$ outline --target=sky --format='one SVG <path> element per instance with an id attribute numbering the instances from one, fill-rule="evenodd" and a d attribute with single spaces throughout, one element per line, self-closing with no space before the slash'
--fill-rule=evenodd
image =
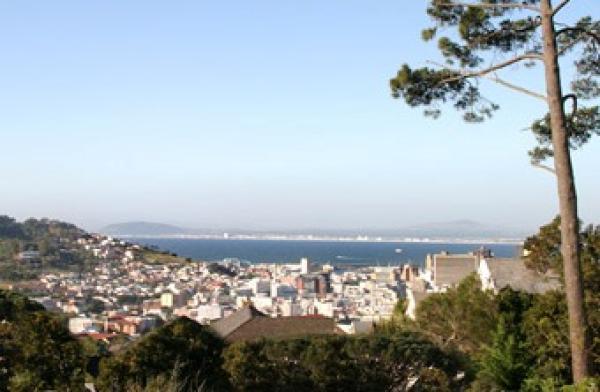
<path id="1" fill-rule="evenodd" d="M 482 88 L 502 108 L 492 120 L 478 125 L 464 124 L 458 114 L 448 109 L 438 121 L 422 117 L 422 112 L 391 98 L 388 82 L 403 62 L 419 67 L 439 58 L 434 45 L 421 42 L 420 30 L 430 25 L 423 0 L 182 1 L 131 0 L 75 1 L 0 1 L 0 212 L 21 219 L 29 217 L 56 217 L 94 230 L 110 223 L 143 220 L 206 228 L 287 229 L 320 228 L 390 228 L 468 218 L 492 226 L 533 229 L 551 220 L 557 211 L 556 184 L 551 174 L 531 167 L 526 151 L 535 144 L 532 135 L 523 129 L 544 113 L 544 103 L 483 81 Z M 582 220 L 600 224 L 600 140 L 594 140 L 573 154 Z M 600 2 L 591 0 L 574 2 L 562 17 L 566 21 L 585 14 L 600 15 Z M 514 66 L 502 75 L 541 90 L 541 69 L 526 72 Z M 565 66 L 566 79 L 574 72 Z"/>

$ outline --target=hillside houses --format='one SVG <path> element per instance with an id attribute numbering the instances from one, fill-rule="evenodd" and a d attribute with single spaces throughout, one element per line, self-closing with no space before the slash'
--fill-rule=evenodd
<path id="1" fill-rule="evenodd" d="M 46 294 L 38 300 L 47 308 L 61 310 L 71 316 L 70 326 L 74 333 L 123 333 L 135 337 L 174 317 L 184 316 L 215 328 L 230 339 L 247 339 L 267 332 L 275 337 L 281 328 L 285 336 L 294 335 L 293 331 L 339 333 L 359 333 L 371 329 L 373 325 L 391 317 L 399 300 L 406 299 L 406 314 L 413 318 L 420 303 L 433 293 L 446 291 L 471 274 L 479 274 L 483 289 L 497 291 L 507 286 L 530 292 L 541 292 L 557 287 L 558 282 L 550 277 L 542 277 L 526 269 L 519 259 L 499 259 L 482 249 L 466 254 L 452 254 L 444 252 L 427 256 L 424 268 L 415 265 L 393 266 L 377 266 L 339 270 L 329 265 L 311 265 L 307 259 L 285 264 L 249 264 L 230 259 L 220 263 L 192 262 L 163 263 L 149 262 L 145 257 L 146 250 L 137 245 L 98 235 L 86 235 L 76 243 L 95 256 L 97 261 L 88 272 L 56 272 L 42 275 L 39 282 Z M 236 333 L 222 332 L 232 323 L 236 325 Z"/>

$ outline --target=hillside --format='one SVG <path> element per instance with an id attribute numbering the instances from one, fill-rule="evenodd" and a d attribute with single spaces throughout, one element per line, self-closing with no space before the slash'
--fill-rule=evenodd
<path id="1" fill-rule="evenodd" d="M 36 277 L 40 268 L 49 269 L 55 268 L 62 269 L 80 269 L 85 263 L 87 256 L 77 244 L 76 240 L 87 233 L 72 224 L 49 219 L 28 219 L 21 223 L 8 216 L 0 216 L 0 280 L 14 281 L 32 279 Z"/>
<path id="2" fill-rule="evenodd" d="M 95 237 L 83 230 L 72 224 L 50 219 L 28 219 L 21 223 L 10 217 L 0 215 L 0 282 L 20 282 L 32 280 L 36 280 L 41 273 L 53 271 L 75 271 L 80 272 L 93 268 L 99 263 L 106 263 L 109 258 L 96 255 L 90 250 L 89 245 L 94 241 L 98 242 L 103 241 L 103 237 Z M 138 255 L 139 259 L 150 264 L 162 264 L 185 263 L 187 260 L 172 253 L 142 247 Z M 109 246 L 115 258 L 120 257 L 129 245 L 118 240 L 114 240 L 108 245 L 98 245 L 98 252 Z M 164 232 L 158 228 L 154 228 L 160 232 Z"/>

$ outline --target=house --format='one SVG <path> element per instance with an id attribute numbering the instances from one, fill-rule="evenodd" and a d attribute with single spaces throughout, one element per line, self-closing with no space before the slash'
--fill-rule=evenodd
<path id="1" fill-rule="evenodd" d="M 41 263 L 41 255 L 39 251 L 35 250 L 26 250 L 19 253 L 18 252 L 17 258 L 20 263 L 25 264 L 31 267 L 40 267 Z"/>
<path id="2" fill-rule="evenodd" d="M 99 328 L 95 324 L 94 319 L 87 317 L 73 317 L 68 320 L 68 325 L 69 331 L 73 334 L 78 334 L 86 332 L 98 332 Z"/>
<path id="3" fill-rule="evenodd" d="M 121 333 L 129 335 L 135 335 L 139 333 L 139 328 L 138 323 L 126 317 L 122 316 L 117 316 L 113 317 L 109 317 L 105 322 L 104 329 L 105 332 L 110 332 Z"/>
<path id="4" fill-rule="evenodd" d="M 376 324 L 372 321 L 350 320 L 344 320 L 337 323 L 337 327 L 347 334 L 351 335 L 362 334 L 368 334 L 373 333 Z"/>
<path id="5" fill-rule="evenodd" d="M 406 282 L 411 282 L 417 280 L 419 277 L 419 267 L 415 265 L 405 264 L 404 264 L 401 270 L 400 275 L 400 279 Z"/>
<path id="6" fill-rule="evenodd" d="M 447 252 L 440 252 L 442 253 L 427 256 L 426 263 L 426 268 L 431 274 L 431 280 L 435 288 L 442 291 L 446 288 L 456 286 L 462 280 L 471 274 L 477 272 L 480 256 L 478 253 L 456 254 L 451 254 Z"/>
<path id="7" fill-rule="evenodd" d="M 176 292 L 171 291 L 167 291 L 161 294 L 160 301 L 161 307 L 170 308 L 175 308 L 180 307 L 186 305 L 187 301 L 189 298 L 189 293 L 186 291 L 179 291 L 175 290 Z"/>
<path id="8" fill-rule="evenodd" d="M 503 258 L 483 258 L 480 262 L 478 272 L 482 285 L 482 289 L 487 290 L 492 290 L 496 293 L 503 288 L 509 286 L 515 290 L 531 293 L 543 293 L 560 287 L 560 282 L 557 276 L 549 274 L 542 274 L 530 269 L 525 266 L 523 259 Z"/>
<path id="9" fill-rule="evenodd" d="M 252 304 L 248 304 L 241 309 L 227 317 L 219 320 L 211 324 L 212 329 L 220 336 L 228 342 L 245 341 L 250 341 L 262 338 L 281 339 L 289 339 L 312 335 L 326 335 L 344 333 L 336 327 L 335 319 L 316 316 L 299 316 L 271 318 L 256 309 Z"/>

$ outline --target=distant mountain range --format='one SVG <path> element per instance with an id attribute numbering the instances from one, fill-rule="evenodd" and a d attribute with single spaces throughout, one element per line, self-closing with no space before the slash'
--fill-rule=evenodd
<path id="1" fill-rule="evenodd" d="M 139 221 L 137 222 L 129 222 L 113 224 L 106 226 L 99 231 L 103 234 L 116 236 L 123 235 L 131 235 L 150 236 L 155 235 L 159 236 L 164 235 L 179 235 L 188 233 L 188 230 L 172 225 L 160 223 Z"/>
<path id="2" fill-rule="evenodd" d="M 350 237 L 367 236 L 371 238 L 380 237 L 384 239 L 395 238 L 466 239 L 521 239 L 529 235 L 526 231 L 488 225 L 470 220 L 455 220 L 457 221 L 436 222 L 395 229 L 316 229 L 294 230 L 268 230 L 220 229 L 199 229 L 185 228 L 167 224 L 141 221 L 120 223 L 107 226 L 99 230 L 103 234 L 118 236 L 143 236 L 147 237 L 176 236 L 214 236 L 221 237 L 226 232 L 233 236 L 244 236 L 267 237 L 281 236 L 302 237 L 310 236 L 323 237 Z"/>

